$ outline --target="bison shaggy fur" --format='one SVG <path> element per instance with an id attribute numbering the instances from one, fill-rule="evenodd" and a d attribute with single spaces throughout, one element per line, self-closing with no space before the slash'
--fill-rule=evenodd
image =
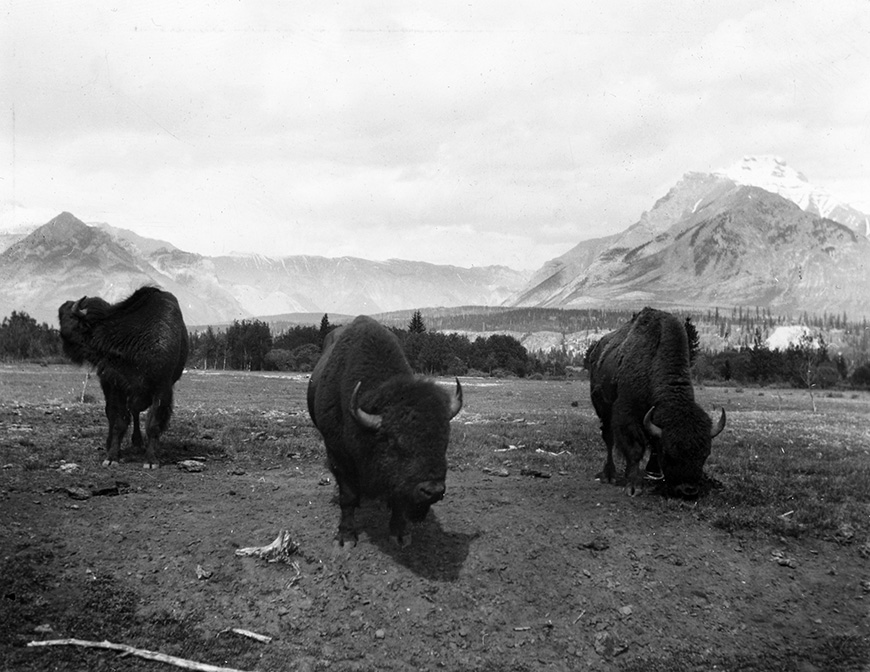
<path id="1" fill-rule="evenodd" d="M 156 455 L 161 434 L 167 427 L 172 413 L 173 385 L 182 375 L 188 352 L 188 335 L 177 300 L 172 294 L 153 287 L 142 287 L 120 303 L 111 304 L 98 297 L 83 297 L 76 301 L 68 301 L 59 307 L 60 330 L 64 351 L 71 360 L 79 364 L 88 363 L 95 367 L 104 394 L 109 428 L 107 437 L 105 466 L 116 464 L 119 459 L 120 446 L 132 416 L 134 423 L 132 442 L 136 448 L 143 447 L 138 414 L 148 409 L 145 430 L 146 469 L 158 466 Z"/>
<path id="2" fill-rule="evenodd" d="M 450 432 L 449 421 L 462 407 L 462 391 L 458 380 L 452 393 L 430 380 L 414 375 L 396 336 L 373 319 L 361 315 L 350 324 L 330 332 L 325 340 L 322 354 L 311 376 L 308 389 L 308 408 L 313 422 L 323 436 L 328 465 L 338 484 L 341 513 L 337 536 L 338 544 L 357 543 L 354 512 L 362 497 L 385 500 L 391 509 L 390 534 L 402 546 L 410 543 L 407 521 L 422 521 L 432 504 L 444 498 L 447 467 L 446 453 Z"/>
<path id="3" fill-rule="evenodd" d="M 711 441 L 725 426 L 724 408 L 716 428 L 706 412 L 696 404 L 691 380 L 688 340 L 684 324 L 675 315 L 646 307 L 624 325 L 602 337 L 589 353 L 587 365 L 589 369 L 591 400 L 601 423 L 602 436 L 607 448 L 607 458 L 599 478 L 611 482 L 615 477 L 613 450 L 614 444 L 626 461 L 626 490 L 633 495 L 644 476 L 639 466 L 647 447 L 651 449 L 650 463 L 658 463 L 669 491 L 685 497 L 695 497 L 699 494 L 705 462 L 711 451 Z"/>

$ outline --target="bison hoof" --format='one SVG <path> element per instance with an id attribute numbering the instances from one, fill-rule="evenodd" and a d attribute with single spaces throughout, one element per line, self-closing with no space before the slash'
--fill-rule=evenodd
<path id="1" fill-rule="evenodd" d="M 117 460 L 113 460 L 105 459 L 102 463 L 103 468 L 104 467 L 109 467 L 116 466 L 119 464 Z"/>

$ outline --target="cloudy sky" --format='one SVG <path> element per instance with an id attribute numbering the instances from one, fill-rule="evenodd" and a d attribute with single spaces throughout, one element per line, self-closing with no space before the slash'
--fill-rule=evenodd
<path id="1" fill-rule="evenodd" d="M 65 209 L 86 222 L 105 222 L 208 255 L 237 252 L 402 258 L 468 266 L 498 263 L 532 270 L 581 241 L 626 229 L 687 171 L 715 171 L 752 154 L 775 154 L 856 208 L 870 213 L 870 1 L 791 1 L 733 0 L 458 2 L 205 1 L 129 3 L 86 0 L 0 0 L 0 102 L 0 229 L 45 222 Z"/>

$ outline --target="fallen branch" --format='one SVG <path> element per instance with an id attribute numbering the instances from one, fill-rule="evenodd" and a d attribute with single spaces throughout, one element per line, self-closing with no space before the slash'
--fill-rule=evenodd
<path id="1" fill-rule="evenodd" d="M 75 639 L 60 639 L 58 640 L 42 640 L 28 642 L 27 647 L 72 645 L 90 648 L 99 648 L 120 651 L 127 655 L 132 655 L 147 659 L 165 663 L 178 667 L 203 672 L 243 672 L 235 668 L 228 668 L 189 660 L 157 652 L 132 647 L 127 645 L 114 643 L 107 641 L 98 642 Z"/>
<path id="2" fill-rule="evenodd" d="M 220 634 L 231 632 L 246 637 L 250 638 L 263 643 L 270 643 L 274 639 L 270 636 L 264 635 L 251 631 L 239 628 L 230 628 L 220 631 Z"/>

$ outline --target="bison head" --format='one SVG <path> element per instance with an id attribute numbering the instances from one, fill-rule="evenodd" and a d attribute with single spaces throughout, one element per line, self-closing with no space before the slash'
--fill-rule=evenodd
<path id="1" fill-rule="evenodd" d="M 95 354 L 92 350 L 91 343 L 94 327 L 99 317 L 110 305 L 101 298 L 84 296 L 77 301 L 67 301 L 61 305 L 58 312 L 61 337 L 65 354 L 75 363 L 81 364 L 87 361 L 93 362 Z"/>
<path id="2" fill-rule="evenodd" d="M 430 506 L 444 497 L 447 466 L 446 452 L 449 440 L 449 421 L 462 408 L 462 390 L 458 380 L 451 394 L 431 381 L 410 377 L 397 377 L 368 392 L 360 401 L 360 382 L 356 385 L 351 397 L 349 410 L 353 419 L 365 433 L 374 435 L 371 460 L 368 464 L 370 472 L 362 478 L 373 495 L 385 498 L 393 509 L 391 529 L 398 538 L 402 536 L 403 526 L 399 520 L 419 521 L 425 518 Z"/>
<path id="3" fill-rule="evenodd" d="M 699 407 L 694 404 L 688 408 L 682 408 L 677 411 L 663 412 L 658 425 L 652 421 L 655 407 L 650 408 L 644 418 L 644 429 L 654 439 L 653 444 L 659 446 L 659 463 L 669 491 L 679 496 L 693 498 L 698 496 L 703 476 L 703 469 L 705 462 L 711 451 L 712 440 L 724 429 L 726 418 L 724 408 L 715 427 L 707 414 Z"/>

